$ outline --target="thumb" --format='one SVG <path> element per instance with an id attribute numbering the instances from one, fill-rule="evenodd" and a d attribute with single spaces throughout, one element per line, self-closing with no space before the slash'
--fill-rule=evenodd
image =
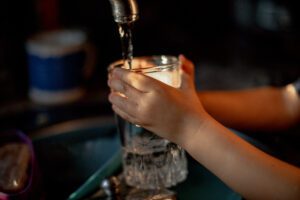
<path id="1" fill-rule="evenodd" d="M 190 89 L 194 89 L 195 87 L 193 81 L 193 80 L 189 74 L 188 74 L 184 71 L 182 71 L 181 74 L 181 84 L 180 88 L 184 90 Z"/>
<path id="2" fill-rule="evenodd" d="M 182 54 L 181 55 L 180 53 L 179 58 L 182 64 L 182 68 L 184 72 L 185 72 L 193 78 L 194 76 L 194 66 L 193 62 L 188 59 Z"/>

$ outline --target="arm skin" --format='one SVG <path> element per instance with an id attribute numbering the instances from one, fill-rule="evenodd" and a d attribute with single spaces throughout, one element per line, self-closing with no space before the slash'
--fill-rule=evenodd
<path id="1" fill-rule="evenodd" d="M 214 91 L 198 92 L 198 95 L 206 111 L 217 120 L 226 126 L 240 130 L 262 131 L 269 132 L 279 131 L 287 129 L 300 124 L 300 100 L 295 89 L 292 85 L 289 85 L 281 88 L 269 87 L 264 87 L 252 89 L 236 91 Z"/>
<path id="2" fill-rule="evenodd" d="M 204 108 L 195 89 L 192 77 L 193 73 L 193 64 L 188 60 L 181 56 L 184 72 L 182 76 L 182 84 L 181 88 L 173 88 L 149 77 L 122 69 L 116 69 L 110 78 L 108 84 L 112 90 L 109 99 L 115 112 L 125 119 L 133 123 L 138 124 L 155 133 L 169 140 L 182 146 L 187 152 L 230 187 L 247 199 L 259 199 L 266 200 L 270 199 L 295 200 L 300 200 L 300 169 L 270 156 L 251 145 L 233 133 L 212 117 Z"/>
<path id="3" fill-rule="evenodd" d="M 210 118 L 195 134 L 193 130 L 187 130 L 187 135 L 178 139 L 178 144 L 182 146 L 191 156 L 217 176 L 232 189 L 240 194 L 247 199 L 260 199 L 265 200 L 272 199 L 293 200 L 300 199 L 300 169 L 295 167 L 270 156 L 249 144 L 231 132 L 218 122 Z"/>

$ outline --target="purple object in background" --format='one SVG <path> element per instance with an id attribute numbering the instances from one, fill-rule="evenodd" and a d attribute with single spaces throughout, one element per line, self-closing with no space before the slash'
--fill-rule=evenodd
<path id="1" fill-rule="evenodd" d="M 26 144 L 29 148 L 30 156 L 30 160 L 28 173 L 28 177 L 24 188 L 23 188 L 19 191 L 15 193 L 11 193 L 7 194 L 0 191 L 0 200 L 29 200 L 36 199 L 38 194 L 35 190 L 38 185 L 39 178 L 37 165 L 34 151 L 33 146 L 31 141 L 25 134 L 18 130 L 10 130 L 12 131 L 8 131 L 0 133 L 0 146 L 11 143 L 17 143 Z"/>

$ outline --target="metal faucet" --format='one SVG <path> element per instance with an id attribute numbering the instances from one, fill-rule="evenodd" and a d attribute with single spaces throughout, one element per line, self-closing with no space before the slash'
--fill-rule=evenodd
<path id="1" fill-rule="evenodd" d="M 114 21 L 121 24 L 128 23 L 135 21 L 138 19 L 138 7 L 136 1 L 137 0 L 109 0 L 111 4 L 112 8 L 113 18 L 114 16 Z"/>

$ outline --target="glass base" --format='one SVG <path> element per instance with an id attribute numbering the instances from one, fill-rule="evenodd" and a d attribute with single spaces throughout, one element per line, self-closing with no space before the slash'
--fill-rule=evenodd
<path id="1" fill-rule="evenodd" d="M 176 193 L 172 191 L 167 189 L 149 190 L 145 190 L 141 189 L 133 188 L 128 194 L 125 199 L 126 200 L 176 200 Z"/>
<path id="2" fill-rule="evenodd" d="M 169 142 L 165 147 L 157 150 L 156 148 L 148 148 L 153 151 L 149 153 L 145 153 L 140 150 L 135 152 L 125 147 L 123 149 L 123 159 L 124 177 L 128 185 L 137 188 L 141 189 L 154 190 L 162 188 L 169 188 L 178 184 L 186 179 L 188 173 L 187 170 L 187 162 L 184 150 L 176 144 Z M 160 139 L 161 142 L 166 140 Z"/>

